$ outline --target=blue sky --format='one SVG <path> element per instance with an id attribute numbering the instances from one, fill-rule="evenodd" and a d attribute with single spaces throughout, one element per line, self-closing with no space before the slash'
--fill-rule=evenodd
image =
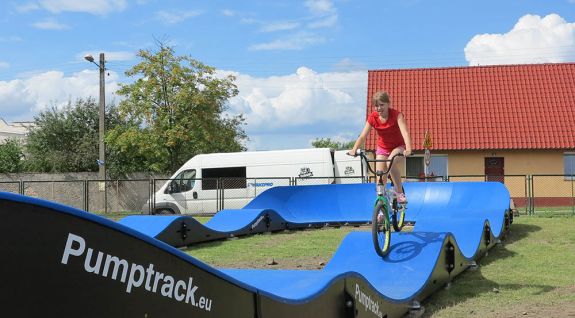
<path id="1" fill-rule="evenodd" d="M 154 49 L 156 38 L 175 47 L 177 54 L 190 56 L 227 74 L 235 74 L 240 94 L 230 101 L 230 114 L 244 113 L 247 119 L 246 131 L 251 140 L 246 144 L 250 150 L 308 148 L 313 138 L 324 137 L 345 141 L 355 139 L 364 124 L 367 87 L 367 70 L 382 69 L 558 62 L 575 62 L 575 0 L 485 0 L 481 1 L 411 0 L 273 0 L 216 1 L 212 0 L 96 0 L 88 1 L 66 0 L 0 1 L 0 117 L 7 121 L 31 121 L 37 113 L 51 105 L 59 106 L 79 97 L 98 96 L 98 71 L 96 66 L 85 61 L 83 55 L 105 52 L 109 74 L 106 79 L 107 101 L 119 101 L 114 92 L 120 83 L 130 82 L 123 73 L 138 62 L 134 54 L 140 49 Z"/>

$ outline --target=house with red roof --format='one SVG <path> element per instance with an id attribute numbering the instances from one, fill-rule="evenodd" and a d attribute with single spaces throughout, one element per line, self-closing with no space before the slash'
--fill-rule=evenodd
<path id="1" fill-rule="evenodd" d="M 486 175 L 488 179 L 508 182 L 512 175 L 575 175 L 575 63 L 557 63 L 551 64 L 509 65 L 407 69 L 373 70 L 368 72 L 367 115 L 375 110 L 370 98 L 376 91 L 384 90 L 389 93 L 392 107 L 401 111 L 406 117 L 415 154 L 408 159 L 405 169 L 405 176 L 418 176 L 424 171 L 423 146 L 425 132 L 429 131 L 432 137 L 431 160 L 428 172 L 440 176 Z M 376 137 L 373 129 L 366 141 L 366 149 L 375 149 Z M 570 184 L 572 178 L 565 176 L 560 179 Z M 551 189 L 558 185 L 548 184 Z"/>

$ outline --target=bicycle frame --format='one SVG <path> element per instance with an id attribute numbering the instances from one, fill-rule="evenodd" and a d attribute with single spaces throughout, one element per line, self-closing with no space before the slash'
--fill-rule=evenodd
<path id="1" fill-rule="evenodd" d="M 383 176 L 389 173 L 393 165 L 394 159 L 399 156 L 403 156 L 403 154 L 398 154 L 390 159 L 378 160 L 370 160 L 365 156 L 365 152 L 360 150 L 358 153 L 367 166 L 369 171 L 376 175 L 376 184 L 377 194 L 374 206 L 374 211 L 372 217 L 372 234 L 374 246 L 377 254 L 383 257 L 389 254 L 391 237 L 391 224 L 396 231 L 401 231 L 403 224 L 405 206 L 399 207 L 392 191 L 388 190 L 386 186 L 383 182 Z M 384 162 L 389 163 L 386 170 L 382 171 L 374 171 L 369 164 L 378 162 Z M 393 218 L 390 216 L 393 212 Z M 398 219 L 399 212 L 399 221 Z"/>

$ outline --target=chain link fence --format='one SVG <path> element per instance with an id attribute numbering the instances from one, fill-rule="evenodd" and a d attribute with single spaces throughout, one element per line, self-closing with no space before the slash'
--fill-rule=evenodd
<path id="1" fill-rule="evenodd" d="M 337 183 L 340 184 L 363 183 L 368 182 L 368 178 L 357 176 L 359 177 L 335 177 L 337 178 L 329 177 L 297 177 L 293 178 L 293 185 L 300 186 L 310 185 L 333 184 Z"/>
<path id="2" fill-rule="evenodd" d="M 0 182 L 0 191 L 4 192 L 8 192 L 12 193 L 21 194 L 23 193 L 22 186 L 22 182 L 20 181 L 2 181 L 4 182 Z"/>
<path id="3" fill-rule="evenodd" d="M 296 178 L 234 178 L 188 179 L 177 180 L 169 179 L 138 179 L 106 181 L 92 180 L 38 181 L 0 181 L 0 191 L 16 193 L 60 203 L 80 209 L 117 218 L 127 215 L 138 214 L 188 213 L 198 215 L 212 215 L 221 209 L 241 209 L 255 197 L 269 188 L 279 186 L 299 186 L 341 183 L 358 183 L 373 182 L 373 178 L 353 177 L 321 178 L 316 177 Z M 510 192 L 512 208 L 522 214 L 554 213 L 575 215 L 575 177 L 567 175 L 506 175 L 500 178 Z M 483 175 L 456 175 L 458 176 L 423 178 L 406 178 L 407 182 L 432 182 L 436 181 L 465 182 L 473 181 L 478 182 L 488 181 L 490 177 Z"/>
<path id="4" fill-rule="evenodd" d="M 563 215 L 568 214 L 575 215 L 575 176 L 571 175 L 533 175 L 529 177 L 528 186 L 531 194 L 528 201 L 528 214 L 542 213 L 549 214 L 559 214 Z"/>

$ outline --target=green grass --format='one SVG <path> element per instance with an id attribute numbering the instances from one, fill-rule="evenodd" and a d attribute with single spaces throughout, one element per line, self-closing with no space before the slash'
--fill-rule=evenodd
<path id="1" fill-rule="evenodd" d="M 249 267 L 253 265 L 257 267 L 265 267 L 270 259 L 276 260 L 279 266 L 288 264 L 293 268 L 307 264 L 318 264 L 330 259 L 332 255 L 345 235 L 355 228 L 352 227 L 338 229 L 332 228 L 268 234 L 260 234 L 251 236 L 199 244 L 188 247 L 185 251 L 195 257 L 209 264 L 219 267 Z"/>
<path id="2" fill-rule="evenodd" d="M 469 270 L 456 277 L 449 289 L 441 289 L 423 302 L 426 309 L 425 317 L 439 317 L 500 316 L 510 310 L 514 312 L 530 307 L 559 306 L 566 303 L 575 304 L 575 217 L 542 217 L 522 216 L 516 218 L 510 232 L 501 245 L 496 246 L 490 250 L 488 256 L 478 259 L 479 267 L 476 271 Z M 217 267 L 299 268 L 319 268 L 330 259 L 339 244 L 348 232 L 359 229 L 344 227 L 337 229 L 310 230 L 256 235 L 242 238 L 195 245 L 184 251 L 207 263 Z M 272 257 L 278 264 L 274 266 L 266 265 Z"/>
<path id="3" fill-rule="evenodd" d="M 567 206 L 565 207 L 546 207 L 536 208 L 534 212 L 533 216 L 540 217 L 556 217 L 575 216 L 575 207 Z"/>
<path id="4" fill-rule="evenodd" d="M 502 245 L 496 246 L 489 252 L 488 256 L 479 260 L 480 268 L 475 271 L 467 271 L 458 276 L 449 289 L 438 291 L 425 302 L 427 314 L 439 317 L 490 316 L 508 307 L 525 308 L 531 306 L 545 306 L 575 301 L 575 293 L 561 293 L 562 289 L 575 286 L 575 218 L 540 218 L 523 216 L 515 219 L 509 234 L 504 240 Z"/>

